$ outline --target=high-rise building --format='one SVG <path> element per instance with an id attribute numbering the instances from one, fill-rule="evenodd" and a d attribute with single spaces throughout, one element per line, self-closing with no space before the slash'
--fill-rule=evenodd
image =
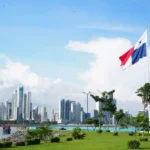
<path id="1" fill-rule="evenodd" d="M 65 106 L 65 100 L 63 99 L 59 101 L 59 120 L 65 120 L 65 109 L 66 111 Z"/>
<path id="2" fill-rule="evenodd" d="M 114 124 L 115 122 L 115 120 L 113 114 L 107 111 L 103 111 L 102 113 L 104 114 L 104 118 L 103 116 L 102 121 L 105 123 L 103 124 L 109 123 L 110 124 Z M 98 112 L 98 114 L 101 108 L 102 108 L 104 104 L 101 102 L 96 102 L 96 109 Z M 113 104 L 117 105 L 116 104 L 116 99 L 113 98 L 113 94 L 111 95 L 106 95 L 106 98 L 112 98 L 113 100 Z"/>
<path id="3" fill-rule="evenodd" d="M 81 107 L 81 123 L 84 123 L 85 119 L 85 113 L 83 107 Z"/>
<path id="4" fill-rule="evenodd" d="M 16 96 L 17 100 L 17 120 L 22 121 L 23 117 L 22 111 L 23 101 L 24 91 L 24 87 L 19 87 L 17 90 L 16 95 L 17 93 L 17 98 Z"/>
<path id="5" fill-rule="evenodd" d="M 75 103 L 75 101 L 66 100 L 68 101 L 66 101 L 63 99 L 59 101 L 59 118 L 58 123 L 81 123 L 81 104 L 78 102 L 79 103 Z"/>
<path id="6" fill-rule="evenodd" d="M 39 118 L 38 120 L 38 107 L 36 105 L 33 109 L 33 120 L 36 122 L 38 122 Z"/>
<path id="7" fill-rule="evenodd" d="M 20 88 L 16 88 L 18 89 L 14 91 L 16 92 L 12 95 L 12 119 L 15 120 L 21 121 L 24 120 L 28 120 L 32 119 L 31 116 L 31 111 L 32 113 L 31 106 L 31 92 L 28 92 L 24 93 L 24 87 L 18 87 Z"/>
<path id="8" fill-rule="evenodd" d="M 91 117 L 93 118 L 97 118 L 98 116 L 98 111 L 94 109 L 93 108 L 92 112 L 91 116 L 92 115 Z"/>
<path id="9" fill-rule="evenodd" d="M 41 109 L 41 122 L 45 122 L 48 121 L 46 108 L 44 105 Z"/>
<path id="10" fill-rule="evenodd" d="M 71 108 L 71 101 L 67 100 L 66 102 L 65 100 L 65 119 L 69 121 L 71 121 L 70 118 L 71 120 L 70 116 Z"/>
<path id="11" fill-rule="evenodd" d="M 75 119 L 76 111 L 76 106 L 75 101 L 71 101 L 71 106 L 70 119 L 72 123 L 75 123 Z"/>
<path id="12" fill-rule="evenodd" d="M 17 120 L 17 90 L 15 90 L 15 92 L 12 96 L 12 118 L 13 120 Z"/>
<path id="13" fill-rule="evenodd" d="M 8 120 L 12 119 L 12 102 L 7 101 L 6 104 L 6 120 Z"/>
<path id="14" fill-rule="evenodd" d="M 22 115 L 23 113 L 23 120 L 26 120 L 26 111 L 27 107 L 26 109 L 27 105 L 27 95 L 28 94 L 24 93 L 23 102 Z"/>
<path id="15" fill-rule="evenodd" d="M 81 104 L 79 102 L 76 104 L 76 108 L 75 121 L 76 123 L 80 123 L 81 121 Z"/>
<path id="16" fill-rule="evenodd" d="M 32 119 L 31 116 L 31 92 L 26 92 L 26 120 L 31 120 Z"/>
<path id="17" fill-rule="evenodd" d="M 55 121 L 55 115 L 54 110 L 52 110 L 51 121 Z"/>
<path id="18" fill-rule="evenodd" d="M 0 107 L 0 120 L 6 120 L 6 107 L 3 102 L 2 104 L 1 102 Z"/>
<path id="19" fill-rule="evenodd" d="M 99 112 L 103 105 L 101 102 L 96 102 L 96 110 Z"/>

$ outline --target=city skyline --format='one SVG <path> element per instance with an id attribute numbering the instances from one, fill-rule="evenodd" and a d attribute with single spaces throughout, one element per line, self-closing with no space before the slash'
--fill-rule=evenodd
<path id="1" fill-rule="evenodd" d="M 25 1 L 21 2 L 17 0 L 10 3 L 7 1 L 2 0 L 3 5 L 6 6 L 0 9 L 0 19 L 4 21 L 0 25 L 1 34 L 0 35 L 1 46 L 0 61 L 0 103 L 11 94 L 15 88 L 22 85 L 34 93 L 33 97 L 33 101 L 36 105 L 39 104 L 40 106 L 45 105 L 52 109 L 57 109 L 58 100 L 62 98 L 68 98 L 74 100 L 82 101 L 81 104 L 85 107 L 86 104 L 82 92 L 87 92 L 91 90 L 95 92 L 98 90 L 102 91 L 106 90 L 107 91 L 114 89 L 116 90 L 115 96 L 118 101 L 117 105 L 120 108 L 131 110 L 131 113 L 135 115 L 139 109 L 142 109 L 142 104 L 141 99 L 137 97 L 135 93 L 137 89 L 141 87 L 147 80 L 147 59 L 142 60 L 134 66 L 123 72 L 120 68 L 119 56 L 125 52 L 129 48 L 134 45 L 145 29 L 145 25 L 149 24 L 149 20 L 144 20 L 143 16 L 150 17 L 146 10 L 149 10 L 149 5 L 145 6 L 145 9 L 141 11 L 140 3 L 137 1 L 127 1 L 121 2 L 117 0 L 117 7 L 113 0 L 107 1 L 96 1 L 87 0 L 85 6 L 81 0 L 73 1 L 71 4 L 69 0 L 59 1 Z M 92 100 L 90 100 L 91 111 L 95 104 Z M 126 6 L 131 6 L 131 4 L 135 6 L 136 11 Z M 139 68 L 143 68 L 140 72 L 144 73 L 139 73 Z M 29 6 L 36 5 L 33 9 Z M 142 0 L 147 4 L 148 0 Z M 139 24 L 139 17 L 142 20 Z M 130 75 L 134 73 L 134 77 Z M 136 108 L 134 107 L 136 102 Z"/>

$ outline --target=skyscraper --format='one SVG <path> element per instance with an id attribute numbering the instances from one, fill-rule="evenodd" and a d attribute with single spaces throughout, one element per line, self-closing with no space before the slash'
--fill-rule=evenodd
<path id="1" fill-rule="evenodd" d="M 26 120 L 30 120 L 31 118 L 31 92 L 26 92 Z"/>
<path id="2" fill-rule="evenodd" d="M 46 108 L 44 105 L 41 109 L 41 122 L 45 122 L 48 121 Z"/>
<path id="3" fill-rule="evenodd" d="M 0 120 L 6 120 L 6 107 L 3 102 L 2 104 L 1 102 L 0 107 Z"/>
<path id="4" fill-rule="evenodd" d="M 21 121 L 26 120 L 30 120 L 31 118 L 32 111 L 31 110 L 31 92 L 28 92 L 24 93 L 24 87 L 18 87 L 20 88 L 16 88 L 18 89 L 14 91 L 16 92 L 12 95 L 12 119 L 15 120 Z"/>
<path id="5" fill-rule="evenodd" d="M 27 101 L 27 95 L 28 94 L 24 93 L 23 102 L 23 110 L 22 108 L 23 113 L 22 111 L 23 116 L 23 120 L 26 120 L 26 109 L 27 103 L 26 105 Z"/>
<path id="6" fill-rule="evenodd" d="M 24 87 L 19 87 L 17 90 L 17 120 L 22 121 L 23 117 L 22 111 L 23 101 L 24 91 Z"/>
<path id="7" fill-rule="evenodd" d="M 76 106 L 75 101 L 71 101 L 71 106 L 70 119 L 72 123 L 75 123 L 75 118 L 76 110 Z"/>
<path id="8" fill-rule="evenodd" d="M 71 101 L 67 100 L 65 103 L 65 119 L 69 121 L 70 121 L 71 117 L 70 119 L 71 106 Z"/>
<path id="9" fill-rule="evenodd" d="M 6 119 L 8 120 L 12 119 L 12 102 L 7 101 L 6 104 Z"/>
<path id="10" fill-rule="evenodd" d="M 17 90 L 15 90 L 15 92 L 12 96 L 12 118 L 13 120 L 17 120 Z"/>
<path id="11" fill-rule="evenodd" d="M 92 116 L 90 117 L 94 118 L 97 118 L 98 116 L 98 111 L 94 109 L 92 111 Z"/>
<path id="12" fill-rule="evenodd" d="M 85 119 L 85 113 L 83 108 L 81 106 L 81 123 L 84 123 Z"/>
<path id="13" fill-rule="evenodd" d="M 66 111 L 65 106 L 65 100 L 63 99 L 59 101 L 59 120 L 65 120 L 65 109 Z"/>
<path id="14" fill-rule="evenodd" d="M 38 122 L 38 107 L 36 105 L 33 109 L 33 120 L 36 122 Z"/>
<path id="15" fill-rule="evenodd" d="M 76 105 L 76 110 L 75 121 L 76 123 L 80 123 L 81 121 L 81 104 L 78 102 Z"/>

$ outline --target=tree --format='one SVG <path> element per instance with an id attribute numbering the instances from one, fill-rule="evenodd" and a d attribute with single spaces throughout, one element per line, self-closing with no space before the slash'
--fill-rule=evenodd
<path id="1" fill-rule="evenodd" d="M 122 120 L 123 121 L 122 119 L 126 116 L 125 115 L 122 109 L 118 110 L 120 111 L 116 111 L 114 115 L 115 115 L 116 124 L 116 128 L 115 131 L 117 129 L 117 125 L 120 124 L 122 125 L 123 128 L 123 124 Z M 122 123 L 122 124 L 121 124 L 121 123 Z"/>
<path id="2" fill-rule="evenodd" d="M 102 111 L 102 109 L 101 107 L 98 115 L 99 121 L 99 130 L 101 130 L 101 126 L 103 125 L 102 118 L 105 116 Z"/>
<path id="3" fill-rule="evenodd" d="M 150 83 L 145 83 L 144 86 L 143 86 L 136 91 L 137 95 L 138 96 L 142 99 L 142 103 L 145 104 L 147 103 L 150 104 Z M 145 105 L 144 108 L 145 110 Z"/>
<path id="4" fill-rule="evenodd" d="M 139 113 L 137 116 L 137 121 L 139 125 L 139 127 L 141 127 L 143 131 L 142 133 L 142 137 L 144 137 L 144 130 L 148 128 L 149 128 L 148 116 L 147 118 L 143 113 Z"/>
<path id="5" fill-rule="evenodd" d="M 99 120 L 94 118 L 88 118 L 85 120 L 86 124 L 91 125 L 91 127 L 95 130 L 99 123 Z M 94 126 L 93 127 L 93 125 L 94 125 Z"/>
<path id="6" fill-rule="evenodd" d="M 114 98 L 113 100 L 113 95 L 115 91 L 116 90 L 113 90 L 109 92 L 106 91 L 102 92 L 102 96 L 101 97 L 97 96 L 94 96 L 92 93 L 91 96 L 95 101 L 96 102 L 101 102 L 103 105 L 101 109 L 103 110 L 101 111 L 106 111 L 112 113 L 113 115 L 116 111 L 116 106 L 113 102 Z"/>
<path id="7" fill-rule="evenodd" d="M 44 141 L 49 140 L 50 140 L 50 139 L 52 136 L 52 130 L 48 127 L 50 126 L 45 126 L 47 127 L 42 127 L 38 128 L 35 130 L 28 130 L 27 133 L 27 139 L 29 137 L 33 138 L 37 138 L 38 137 L 42 140 Z"/>

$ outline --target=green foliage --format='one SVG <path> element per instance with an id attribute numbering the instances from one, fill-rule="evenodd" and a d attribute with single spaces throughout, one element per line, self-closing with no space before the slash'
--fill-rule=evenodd
<path id="1" fill-rule="evenodd" d="M 129 136 L 133 136 L 134 134 L 134 132 L 129 132 Z"/>
<path id="2" fill-rule="evenodd" d="M 102 133 L 104 131 L 102 130 L 97 130 L 97 133 Z"/>
<path id="3" fill-rule="evenodd" d="M 121 122 L 121 120 L 124 116 L 125 118 L 125 115 L 122 109 L 120 109 L 120 110 L 115 112 L 115 119 L 117 122 L 117 123 Z"/>
<path id="4" fill-rule="evenodd" d="M 50 139 L 52 136 L 52 130 L 48 127 L 50 126 L 45 126 L 47 127 L 42 127 L 38 128 L 35 130 L 28 130 L 27 132 L 27 136 L 26 134 L 25 139 L 28 139 L 37 138 L 37 137 L 44 141 L 49 140 L 50 140 Z"/>
<path id="5" fill-rule="evenodd" d="M 58 137 L 53 137 L 52 139 L 51 137 L 51 142 L 55 142 L 56 143 L 60 142 L 60 138 Z"/>
<path id="6" fill-rule="evenodd" d="M 83 131 L 79 130 L 79 128 L 78 127 L 74 129 L 72 133 L 73 138 L 76 139 L 84 139 L 85 135 L 86 135 Z"/>
<path id="7" fill-rule="evenodd" d="M 113 104 L 113 96 L 112 96 L 115 91 L 116 90 L 113 90 L 109 92 L 104 91 L 103 93 L 102 91 L 102 97 L 96 96 L 92 94 L 90 96 L 96 101 L 94 102 L 98 102 L 98 101 L 103 103 L 104 104 L 102 108 L 103 111 L 108 111 L 114 114 L 116 111 L 116 106 L 117 105 Z"/>
<path id="8" fill-rule="evenodd" d="M 113 135 L 114 136 L 118 136 L 118 132 L 114 132 Z"/>
<path id="9" fill-rule="evenodd" d="M 139 149 L 140 147 L 140 142 L 135 140 L 132 140 L 128 142 L 128 148 L 131 149 Z"/>
<path id="10" fill-rule="evenodd" d="M 139 141 L 143 141 L 147 142 L 148 140 L 149 139 L 144 137 L 139 139 L 141 140 Z"/>
<path id="11" fill-rule="evenodd" d="M 26 140 L 27 145 L 35 145 L 40 144 L 40 138 L 32 138 L 34 139 L 30 139 Z"/>
<path id="12" fill-rule="evenodd" d="M 140 132 L 136 134 L 139 136 L 142 136 L 144 133 L 144 136 L 150 136 L 150 133 L 148 132 L 143 132 L 145 133 Z"/>
<path id="13" fill-rule="evenodd" d="M 97 128 L 99 124 L 99 120 L 94 118 L 89 118 L 85 120 L 85 123 L 89 125 L 91 125 L 92 128 L 93 126 L 96 130 L 96 126 Z"/>
<path id="14" fill-rule="evenodd" d="M 7 141 L 5 142 L 0 142 L 0 148 L 10 148 L 12 146 L 12 142 L 11 141 Z"/>
<path id="15" fill-rule="evenodd" d="M 110 132 L 110 130 L 106 130 L 106 132 Z"/>
<path id="16" fill-rule="evenodd" d="M 66 138 L 66 141 L 72 141 L 72 139 L 73 138 L 70 137 Z"/>
<path id="17" fill-rule="evenodd" d="M 32 139 L 32 136 L 28 134 L 26 135 L 25 136 L 26 141 L 27 140 Z"/>
<path id="18" fill-rule="evenodd" d="M 138 94 L 136 95 L 142 98 L 142 102 L 143 104 L 146 103 L 150 103 L 150 83 L 145 83 L 142 87 L 138 89 L 136 93 Z"/>
<path id="19" fill-rule="evenodd" d="M 139 113 L 136 118 L 137 118 L 137 122 L 139 125 L 137 126 L 142 127 L 143 130 L 149 127 L 149 122 L 148 117 L 146 117 L 143 113 Z"/>
<path id="20" fill-rule="evenodd" d="M 18 146 L 25 146 L 25 142 L 23 141 L 19 142 L 16 142 L 15 145 Z"/>

